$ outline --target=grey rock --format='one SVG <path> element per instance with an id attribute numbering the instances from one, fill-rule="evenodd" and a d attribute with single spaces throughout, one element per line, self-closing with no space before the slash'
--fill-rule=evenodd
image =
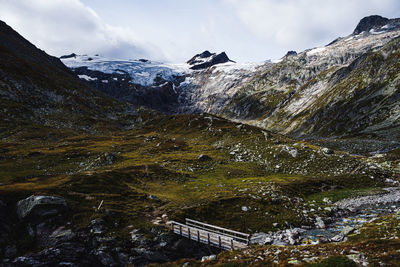
<path id="1" fill-rule="evenodd" d="M 107 266 L 111 266 L 116 265 L 116 264 L 112 256 L 106 252 L 102 251 L 103 250 L 99 250 L 94 253 L 97 257 L 98 259 L 103 265 Z"/>
<path id="2" fill-rule="evenodd" d="M 286 146 L 284 146 L 284 150 L 288 153 L 294 158 L 296 158 L 298 154 L 298 150 L 292 147 Z"/>
<path id="3" fill-rule="evenodd" d="M 67 242 L 65 241 L 70 241 L 76 236 L 74 232 L 70 229 L 65 229 L 62 227 L 61 227 L 57 229 L 50 235 L 50 238 L 54 239 L 58 241 Z"/>
<path id="4" fill-rule="evenodd" d="M 208 256 L 203 256 L 201 260 L 201 262 L 210 261 L 216 260 L 216 255 L 210 255 Z"/>
<path id="5" fill-rule="evenodd" d="M 289 243 L 285 241 L 279 240 L 274 240 L 272 244 L 278 246 L 285 246 L 289 245 Z"/>
<path id="6" fill-rule="evenodd" d="M 327 226 L 325 226 L 325 222 L 323 221 L 321 217 L 317 217 L 316 219 L 315 226 L 318 228 L 323 229 Z"/>
<path id="7" fill-rule="evenodd" d="M 23 219 L 31 215 L 38 217 L 44 217 L 53 216 L 63 211 L 67 208 L 67 204 L 65 199 L 63 198 L 51 196 L 35 196 L 33 195 L 25 199 L 18 201 L 17 206 L 17 212 L 19 219 Z"/>
<path id="8" fill-rule="evenodd" d="M 328 148 L 324 147 L 325 148 L 321 148 L 321 152 L 322 152 L 327 155 L 334 154 L 334 151 Z"/>
<path id="9" fill-rule="evenodd" d="M 343 233 L 341 233 L 335 236 L 329 239 L 333 242 L 340 242 L 344 240 L 345 236 Z"/>
<path id="10" fill-rule="evenodd" d="M 13 263 L 18 266 L 36 266 L 40 265 L 40 262 L 32 258 L 26 257 L 18 257 L 14 259 Z"/>

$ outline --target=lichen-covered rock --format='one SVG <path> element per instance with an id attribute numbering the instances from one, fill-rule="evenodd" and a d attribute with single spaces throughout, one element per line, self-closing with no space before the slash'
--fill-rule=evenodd
<path id="1" fill-rule="evenodd" d="M 17 206 L 17 212 L 19 219 L 23 219 L 29 216 L 44 217 L 53 216 L 67 209 L 67 205 L 66 200 L 63 198 L 51 196 L 35 196 L 33 195 L 25 199 L 18 201 Z"/>

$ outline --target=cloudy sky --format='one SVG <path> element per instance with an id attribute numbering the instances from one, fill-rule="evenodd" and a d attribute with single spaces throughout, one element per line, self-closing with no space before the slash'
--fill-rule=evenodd
<path id="1" fill-rule="evenodd" d="M 0 0 L 0 18 L 37 46 L 50 54 L 57 56 L 74 52 L 80 54 L 99 54 L 110 57 L 130 59 L 143 58 L 172 62 L 184 62 L 197 53 L 207 50 L 218 52 L 226 51 L 229 57 L 240 62 L 281 58 L 289 50 L 299 51 L 309 48 L 325 45 L 337 37 L 350 34 L 360 19 L 368 15 L 377 14 L 391 18 L 400 16 L 400 0 L 211 0 Z"/>

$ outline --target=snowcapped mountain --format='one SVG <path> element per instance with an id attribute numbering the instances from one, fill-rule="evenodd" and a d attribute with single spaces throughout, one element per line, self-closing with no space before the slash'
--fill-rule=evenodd
<path id="1" fill-rule="evenodd" d="M 244 64 L 231 61 L 225 53 L 215 54 L 208 51 L 196 55 L 185 64 L 167 64 L 143 60 L 114 60 L 96 56 L 73 56 L 61 60 L 87 83 L 111 96 L 140 105 L 144 105 L 167 113 L 200 113 L 205 112 L 225 117 L 229 119 L 238 120 L 283 133 L 299 136 L 341 136 L 351 134 L 377 134 L 381 136 L 387 136 L 383 131 L 388 127 L 398 127 L 399 115 L 399 65 L 399 54 L 400 19 L 388 19 L 378 16 L 370 16 L 361 20 L 351 35 L 337 39 L 325 46 L 305 50 L 299 53 L 291 50 L 280 60 Z"/>
<path id="2" fill-rule="evenodd" d="M 61 57 L 62 62 L 77 74 L 80 78 L 93 87 L 100 90 L 113 97 L 139 105 L 143 105 L 168 113 L 204 112 L 209 109 L 203 102 L 208 102 L 212 95 L 228 97 L 232 95 L 228 90 L 237 85 L 246 82 L 245 78 L 250 76 L 263 66 L 265 62 L 257 63 L 236 63 L 228 58 L 225 53 L 216 54 L 206 51 L 197 55 L 186 63 L 180 64 L 168 64 L 141 59 L 137 60 L 125 60 L 111 59 L 99 56 L 77 55 L 73 54 Z"/>
<path id="3" fill-rule="evenodd" d="M 376 17 L 362 19 L 353 34 L 340 38 L 325 46 L 306 50 L 298 54 L 285 57 L 279 62 L 270 66 L 262 75 L 253 77 L 249 83 L 238 89 L 222 113 L 226 117 L 240 119 L 259 126 L 292 135 L 305 137 L 322 136 L 345 136 L 358 134 L 399 140 L 400 92 L 400 67 L 398 63 L 400 59 L 400 26 L 399 19 L 389 19 L 378 20 L 378 24 L 374 24 Z"/>

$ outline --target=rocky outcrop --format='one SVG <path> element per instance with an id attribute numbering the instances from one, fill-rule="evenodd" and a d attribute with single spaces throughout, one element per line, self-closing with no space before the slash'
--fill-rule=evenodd
<path id="1" fill-rule="evenodd" d="M 25 219 L 28 217 L 37 217 L 44 218 L 48 217 L 53 216 L 62 212 L 67 208 L 67 204 L 65 199 L 57 197 L 49 196 L 33 196 L 33 195 L 25 199 L 21 200 L 17 203 L 17 213 L 20 219 Z"/>
<path id="2" fill-rule="evenodd" d="M 376 15 L 372 15 L 374 16 L 369 16 L 362 19 L 359 23 L 355 29 L 353 33 L 355 35 L 359 34 L 364 31 L 369 31 L 373 29 L 377 29 L 383 26 L 388 24 L 389 20 L 390 19 L 386 18 Z"/>
<path id="3" fill-rule="evenodd" d="M 288 51 L 284 57 L 296 56 L 297 54 L 297 52 L 295 51 Z"/>
<path id="4" fill-rule="evenodd" d="M 64 55 L 60 57 L 60 59 L 75 58 L 76 58 L 77 55 L 74 53 L 72 53 L 68 55 Z"/>
<path id="5" fill-rule="evenodd" d="M 213 53 L 208 52 L 210 51 L 204 51 L 203 53 L 195 55 L 195 56 L 188 61 L 186 62 L 192 67 L 189 67 L 193 70 L 199 70 L 208 68 L 215 65 L 224 63 L 229 62 L 234 62 L 229 59 L 225 52 L 223 52 L 219 54 Z"/>

